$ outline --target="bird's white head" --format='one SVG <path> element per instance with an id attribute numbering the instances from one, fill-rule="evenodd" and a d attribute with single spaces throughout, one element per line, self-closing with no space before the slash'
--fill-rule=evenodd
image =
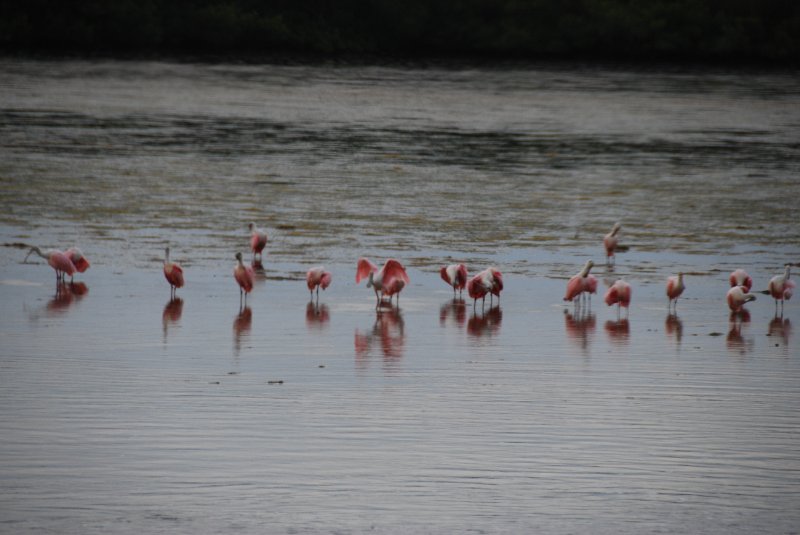
<path id="1" fill-rule="evenodd" d="M 592 260 L 588 260 L 585 265 L 581 273 L 582 277 L 586 277 L 589 273 L 594 264 Z"/>
<path id="2" fill-rule="evenodd" d="M 615 223 L 612 229 L 611 234 L 614 236 L 618 233 L 621 228 L 621 223 L 617 222 L 618 223 Z"/>

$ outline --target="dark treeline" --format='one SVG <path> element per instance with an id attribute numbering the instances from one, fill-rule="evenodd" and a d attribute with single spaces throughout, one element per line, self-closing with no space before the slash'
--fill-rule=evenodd
<path id="1" fill-rule="evenodd" d="M 456 56 L 525 59 L 589 59 L 797 63 L 800 53 L 800 2 L 794 0 L 81 0 L 0 0 L 0 50 L 7 52 L 42 52 L 104 54 L 285 54 L 424 57 Z"/>

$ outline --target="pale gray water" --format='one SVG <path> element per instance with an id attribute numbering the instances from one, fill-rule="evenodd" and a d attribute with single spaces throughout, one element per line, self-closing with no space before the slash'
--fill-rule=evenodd
<path id="1" fill-rule="evenodd" d="M 797 227 L 800 78 L 794 73 L 678 72 L 542 67 L 495 69 L 223 65 L 129 62 L 0 61 L 0 242 L 82 247 L 93 263 L 78 291 L 55 295 L 52 270 L 38 260 L 22 265 L 26 250 L 0 247 L 0 530 L 4 532 L 443 533 L 478 531 L 493 533 L 792 533 L 800 521 L 800 362 L 792 329 L 800 320 L 795 296 L 776 319 L 772 299 L 760 293 L 744 318 L 730 318 L 723 301 L 730 269 L 748 268 L 760 291 L 785 262 L 800 261 Z M 617 219 L 630 251 L 619 256 L 615 272 L 596 269 L 603 281 L 622 275 L 635 286 L 627 323 L 595 295 L 590 315 L 579 318 L 561 304 L 565 280 L 590 257 L 603 262 L 599 241 Z M 457 304 L 436 273 L 439 264 L 464 259 L 473 272 L 495 263 L 507 276 L 500 309 Z M 392 254 L 410 266 L 412 283 L 401 295 L 400 310 L 375 313 L 373 293 L 354 284 L 355 259 L 364 254 L 378 262 Z M 264 275 L 242 316 L 231 272 L 234 251 L 245 249 L 251 219 L 270 232 Z M 166 243 L 186 268 L 187 285 L 171 305 L 159 260 Z M 314 263 L 330 266 L 335 282 L 311 310 L 301 274 Z M 677 317 L 667 315 L 662 280 L 679 269 L 689 273 Z"/>

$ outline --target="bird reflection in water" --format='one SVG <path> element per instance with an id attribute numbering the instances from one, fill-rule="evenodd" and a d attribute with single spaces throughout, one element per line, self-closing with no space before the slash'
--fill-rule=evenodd
<path id="1" fill-rule="evenodd" d="M 184 302 L 182 298 L 178 297 L 172 297 L 166 304 L 163 310 L 162 319 L 163 341 L 166 343 L 169 327 L 172 326 L 177 325 L 182 315 L 183 306 Z"/>
<path id="2" fill-rule="evenodd" d="M 462 327 L 465 324 L 467 316 L 467 309 L 465 299 L 457 298 L 453 298 L 442 305 L 440 309 L 440 326 L 445 327 L 449 321 L 454 322 L 458 327 Z"/>
<path id="3" fill-rule="evenodd" d="M 745 337 L 743 333 L 743 327 L 751 322 L 750 312 L 746 309 L 742 308 L 740 310 L 730 312 L 729 319 L 729 329 L 726 338 L 726 345 L 729 350 L 744 355 L 752 351 L 754 345 L 754 341 L 752 337 Z"/>
<path id="4" fill-rule="evenodd" d="M 584 354 L 588 352 L 590 339 L 590 335 L 594 333 L 596 326 L 596 316 L 588 308 L 576 307 L 574 314 L 566 309 L 564 310 L 565 328 L 568 338 L 577 344 L 581 349 Z"/>
<path id="5" fill-rule="evenodd" d="M 306 307 L 306 323 L 307 327 L 320 329 L 326 327 L 326 325 L 330 319 L 330 314 L 328 305 L 319 303 L 311 300 Z"/>
<path id="6" fill-rule="evenodd" d="M 780 339 L 783 343 L 784 346 L 788 346 L 791 335 L 791 321 L 787 318 L 785 319 L 781 316 L 775 316 L 770 322 L 768 326 L 768 332 L 767 336 L 772 337 L 774 342 L 775 339 Z"/>
<path id="7" fill-rule="evenodd" d="M 616 320 L 609 320 L 606 322 L 604 327 L 612 343 L 621 345 L 629 343 L 630 327 L 630 323 L 628 318 L 623 318 Z"/>
<path id="8" fill-rule="evenodd" d="M 665 332 L 669 338 L 674 338 L 678 345 L 681 343 L 683 334 L 683 324 L 678 315 L 673 313 L 667 315 L 665 322 Z"/>
<path id="9" fill-rule="evenodd" d="M 255 259 L 251 261 L 251 266 L 254 272 L 256 282 L 263 282 L 267 280 L 266 271 L 264 267 L 261 259 Z"/>
<path id="10" fill-rule="evenodd" d="M 252 311 L 250 307 L 244 306 L 236 316 L 233 323 L 234 339 L 234 353 L 237 357 L 241 351 L 242 343 L 248 339 L 252 322 Z"/>
<path id="11" fill-rule="evenodd" d="M 482 313 L 473 312 L 467 323 L 467 333 L 471 336 L 478 338 L 486 336 L 498 335 L 502 321 L 502 311 L 501 306 L 497 305 Z"/>
<path id="12" fill-rule="evenodd" d="M 376 312 L 376 319 L 369 333 L 363 333 L 357 328 L 355 332 L 354 341 L 356 361 L 359 367 L 366 367 L 369 356 L 373 353 L 373 348 L 377 344 L 380 349 L 384 362 L 388 364 L 402 357 L 405 343 L 404 320 L 399 309 L 395 307 L 379 307 Z"/>
<path id="13" fill-rule="evenodd" d="M 88 286 L 82 282 L 59 282 L 56 287 L 56 292 L 52 299 L 47 304 L 46 309 L 48 313 L 53 313 L 58 314 L 66 311 L 71 306 L 83 298 L 88 292 Z"/>

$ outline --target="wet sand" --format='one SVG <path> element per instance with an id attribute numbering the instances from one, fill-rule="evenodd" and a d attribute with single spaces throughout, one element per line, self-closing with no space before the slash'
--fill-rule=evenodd
<path id="1" fill-rule="evenodd" d="M 791 327 L 800 321 L 797 304 L 789 301 L 782 319 L 775 319 L 772 299 L 761 295 L 741 316 L 731 317 L 724 303 L 724 275 L 690 277 L 676 317 L 668 314 L 662 285 L 655 280 L 634 282 L 634 300 L 627 321 L 595 295 L 590 310 L 579 314 L 561 302 L 565 280 L 508 274 L 499 308 L 457 302 L 435 272 L 410 269 L 412 284 L 402 294 L 399 308 L 376 312 L 373 292 L 353 283 L 354 266 L 334 265 L 334 284 L 311 306 L 303 280 L 260 280 L 242 312 L 230 268 L 187 270 L 187 284 L 173 302 L 159 268 L 115 270 L 97 264 L 79 278 L 83 284 L 56 295 L 52 270 L 44 264 L 22 265 L 19 250 L 3 248 L 0 407 L 3 529 L 8 531 L 111 532 L 461 532 L 475 529 L 490 532 L 714 532 L 791 531 L 797 523 L 800 409 L 800 364 Z M 619 264 L 636 262 L 637 253 L 628 253 Z"/>

